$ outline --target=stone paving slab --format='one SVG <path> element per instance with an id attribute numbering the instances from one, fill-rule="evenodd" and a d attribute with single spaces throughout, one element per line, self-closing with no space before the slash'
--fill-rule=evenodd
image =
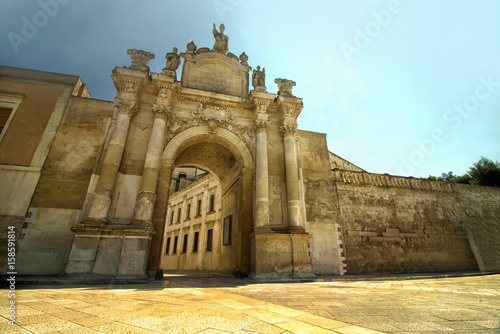
<path id="1" fill-rule="evenodd" d="M 328 319 L 295 309 L 215 289 L 163 286 L 161 282 L 147 285 L 96 287 L 32 288 L 16 290 L 17 313 L 16 326 L 8 325 L 5 314 L 0 317 L 0 333 L 229 333 L 380 333 L 359 326 Z M 7 309 L 8 298 L 1 298 L 0 309 Z"/>
<path id="2" fill-rule="evenodd" d="M 236 279 L 229 276 L 209 274 L 178 273 L 165 276 L 166 280 L 134 285 L 74 286 L 21 286 L 16 292 L 17 317 L 15 326 L 8 325 L 6 311 L 0 315 L 0 333 L 369 333 L 500 333 L 500 275 L 414 279 L 366 280 L 352 280 L 291 283 L 258 283 L 245 279 Z M 6 310 L 9 298 L 0 298 L 0 309 Z M 8 290 L 0 290 L 5 295 Z"/>

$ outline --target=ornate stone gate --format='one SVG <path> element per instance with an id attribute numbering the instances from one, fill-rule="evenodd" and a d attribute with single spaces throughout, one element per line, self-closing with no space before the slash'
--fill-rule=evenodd
<path id="1" fill-rule="evenodd" d="M 141 50 L 128 50 L 133 60 L 130 67 L 115 67 L 112 78 L 117 90 L 114 106 L 113 119 L 103 146 L 103 155 L 89 188 L 83 221 L 73 228 L 75 235 L 65 272 L 69 274 L 138 277 L 155 274 L 159 268 L 171 175 L 174 167 L 187 163 L 200 165 L 219 177 L 223 193 L 239 182 L 238 203 L 237 260 L 233 266 L 256 278 L 281 277 L 313 277 L 309 252 L 309 235 L 306 223 L 303 179 L 299 166 L 300 149 L 298 145 L 297 118 L 303 108 L 302 100 L 292 94 L 293 80 L 275 79 L 279 89 L 277 94 L 268 93 L 265 84 L 265 69 L 256 68 L 251 76 L 254 90 L 250 90 L 248 56 L 243 52 L 239 57 L 227 51 L 227 37 L 221 24 L 220 32 L 213 28 L 215 43 L 213 48 L 197 48 L 193 42 L 188 44 L 186 52 L 179 55 L 176 48 L 166 55 L 166 66 L 161 73 L 151 73 L 147 64 L 155 55 Z M 177 82 L 176 71 L 180 64 L 180 56 L 184 59 L 181 80 Z"/>

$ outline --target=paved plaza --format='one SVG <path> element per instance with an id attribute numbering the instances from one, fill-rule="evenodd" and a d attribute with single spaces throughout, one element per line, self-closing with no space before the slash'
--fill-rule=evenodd
<path id="1" fill-rule="evenodd" d="M 16 290 L 16 326 L 9 326 L 7 316 L 8 290 L 0 290 L 5 296 L 0 299 L 1 314 L 0 333 L 236 333 L 500 333 L 500 275 L 429 278 L 410 279 L 404 276 L 372 278 L 355 278 L 329 277 L 321 281 L 294 283 L 256 283 L 247 279 L 236 279 L 229 276 L 210 274 L 188 274 L 179 272 L 166 274 L 166 280 L 140 284 L 87 286 L 55 285 L 19 285 Z"/>

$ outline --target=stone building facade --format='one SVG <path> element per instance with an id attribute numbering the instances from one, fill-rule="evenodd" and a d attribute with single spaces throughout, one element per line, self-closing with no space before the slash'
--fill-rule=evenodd
<path id="1" fill-rule="evenodd" d="M 3 231 L 14 225 L 17 232 L 17 271 L 22 274 L 136 278 L 170 269 L 216 270 L 229 273 L 238 270 L 255 278 L 309 277 L 324 274 L 466 270 L 500 270 L 500 245 L 496 237 L 500 231 L 500 191 L 496 189 L 369 173 L 328 151 L 324 134 L 298 130 L 297 118 L 303 109 L 302 99 L 293 95 L 294 81 L 277 78 L 278 94 L 267 92 L 264 68 L 252 70 L 244 52 L 239 56 L 227 51 L 227 36 L 214 28 L 214 48 L 199 48 L 191 41 L 183 54 L 177 54 L 177 48 L 166 55 L 166 66 L 161 73 L 151 73 L 147 63 L 155 55 L 141 50 L 129 50 L 133 64 L 113 69 L 112 79 L 117 91 L 114 102 L 93 100 L 79 77 L 0 67 L 0 107 L 10 111 L 0 137 L 0 220 Z M 183 166 L 197 166 L 211 174 L 177 192 L 171 192 L 173 170 Z M 205 206 L 210 204 L 210 195 L 214 195 L 214 212 L 203 207 L 198 216 L 196 211 L 199 198 Z M 184 60 L 179 81 L 176 76 L 181 56 Z M 194 217 L 183 217 L 189 204 Z M 175 216 L 180 208 L 182 216 L 178 223 Z"/>

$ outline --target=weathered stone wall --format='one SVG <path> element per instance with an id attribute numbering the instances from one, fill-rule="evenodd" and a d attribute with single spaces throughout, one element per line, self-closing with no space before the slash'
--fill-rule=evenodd
<path id="1" fill-rule="evenodd" d="M 30 206 L 32 216 L 24 225 L 20 240 L 23 244 L 19 246 L 18 257 L 18 272 L 22 274 L 58 274 L 62 272 L 71 243 L 73 234 L 70 229 L 80 218 L 82 209 L 94 166 L 99 157 L 100 150 L 106 129 L 112 110 L 110 102 L 72 97 L 51 147 L 32 200 Z"/>
<path id="2" fill-rule="evenodd" d="M 468 233 L 471 246 L 479 266 L 481 270 L 488 271 L 496 271 L 500 270 L 500 243 L 499 239 L 500 233 L 500 189 L 496 188 L 465 185 L 458 184 L 458 190 L 461 200 L 461 218 Z"/>
<path id="3" fill-rule="evenodd" d="M 416 179 L 373 174 L 342 171 L 333 171 L 335 177 L 330 189 L 337 201 L 338 213 L 334 219 L 342 228 L 348 273 L 355 274 L 390 272 L 419 272 L 473 270 L 499 270 L 500 247 L 494 238 L 500 231 L 500 191 L 494 188 L 460 185 Z M 312 220 L 322 212 L 320 198 L 316 208 L 308 212 L 308 219 Z M 313 189 L 308 193 L 314 193 L 325 186 L 309 182 Z M 329 210 L 325 203 L 323 211 Z"/>
<path id="4" fill-rule="evenodd" d="M 300 131 L 300 145 L 301 153 L 300 157 L 304 181 L 305 204 L 306 218 L 309 232 L 311 236 L 310 241 L 310 252 L 313 272 L 316 274 L 341 274 L 341 265 L 339 253 L 339 244 L 337 238 L 335 225 L 338 214 L 338 203 L 336 193 L 332 188 L 333 177 L 329 169 L 330 164 L 329 155 L 324 134 L 310 132 L 304 131 Z"/>

